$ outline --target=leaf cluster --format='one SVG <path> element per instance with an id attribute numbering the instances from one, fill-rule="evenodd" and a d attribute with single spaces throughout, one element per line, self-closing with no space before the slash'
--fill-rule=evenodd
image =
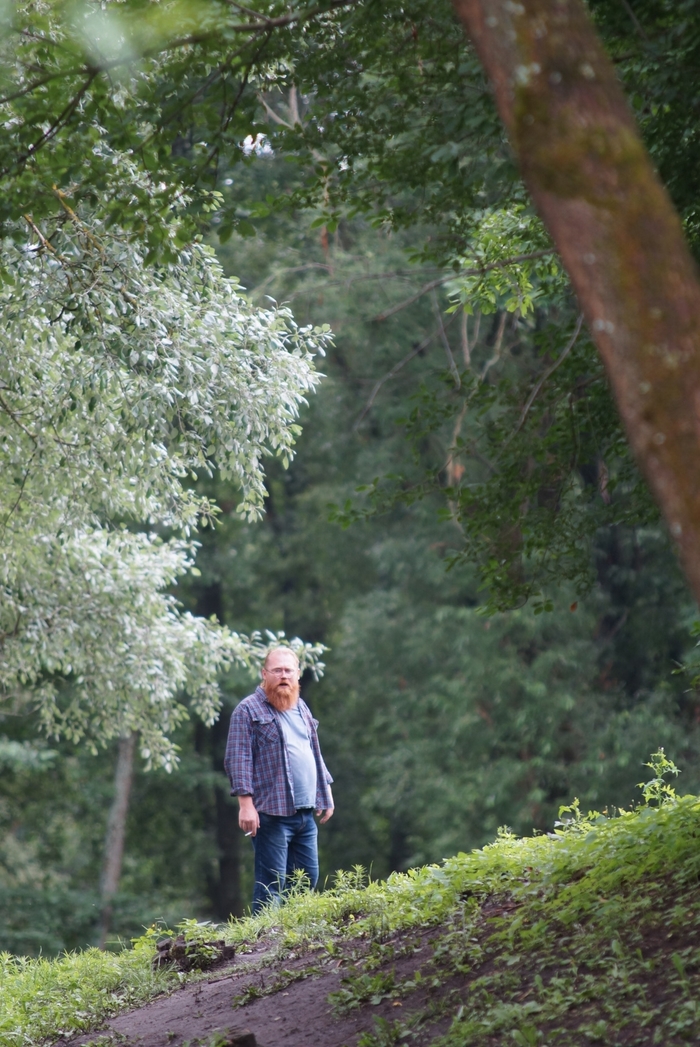
<path id="1" fill-rule="evenodd" d="M 297 412 L 319 380 L 312 363 L 329 338 L 327 330 L 298 329 L 288 310 L 251 308 L 236 283 L 225 278 L 210 251 L 196 243 L 166 267 L 150 268 L 132 238 L 95 214 L 79 217 L 61 194 L 62 217 L 42 230 L 32 219 L 33 241 L 22 245 L 6 237 L 0 256 L 4 278 L 0 292 L 4 320 L 0 371 L 1 525 L 3 531 L 0 688 L 11 707 L 38 706 L 42 724 L 50 734 L 103 741 L 130 730 L 141 730 L 143 756 L 172 766 L 175 752 L 167 736 L 187 712 L 177 694 L 187 691 L 197 712 L 210 722 L 220 707 L 217 672 L 232 661 L 255 667 L 269 645 L 258 636 L 247 638 L 181 612 L 169 589 L 192 565 L 193 544 L 186 537 L 200 520 L 212 520 L 217 510 L 186 481 L 216 467 L 241 489 L 241 512 L 256 516 L 264 498 L 263 460 L 273 454 L 288 463 L 298 431 Z M 139 177 L 126 161 L 120 177 Z"/>

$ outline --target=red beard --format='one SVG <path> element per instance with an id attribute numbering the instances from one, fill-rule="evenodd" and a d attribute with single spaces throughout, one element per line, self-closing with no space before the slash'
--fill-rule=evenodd
<path id="1" fill-rule="evenodd" d="M 286 711 L 295 707 L 298 701 L 299 693 L 299 682 L 287 677 L 273 683 L 268 679 L 262 684 L 268 701 L 271 705 L 279 711 Z"/>

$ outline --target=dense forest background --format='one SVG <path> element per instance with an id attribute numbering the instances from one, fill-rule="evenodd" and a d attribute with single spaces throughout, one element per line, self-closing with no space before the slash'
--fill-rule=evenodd
<path id="1" fill-rule="evenodd" d="M 384 384 L 364 417 L 375 384 L 410 347 L 425 341 L 434 319 L 429 294 L 382 322 L 374 318 L 417 291 L 430 273 L 413 273 L 410 236 L 386 235 L 360 220 L 344 224 L 327 240 L 307 224 L 270 222 L 255 239 L 233 238 L 220 253 L 225 264 L 253 293 L 291 301 L 299 321 L 330 322 L 336 345 L 323 364 L 327 377 L 305 411 L 297 456 L 289 469 L 270 464 L 265 520 L 245 525 L 232 510 L 233 495 L 216 482 L 213 491 L 225 512 L 219 525 L 205 534 L 197 562 L 202 574 L 178 594 L 192 610 L 250 632 L 260 623 L 328 645 L 326 673 L 320 682 L 305 681 L 304 693 L 322 724 L 323 749 L 335 777 L 336 815 L 321 836 L 322 879 L 359 863 L 379 876 L 484 844 L 505 824 L 519 833 L 550 830 L 560 805 L 578 796 L 585 808 L 631 803 L 648 753 L 662 744 L 683 769 L 684 790 L 700 788 L 700 702 L 680 668 L 691 652 L 694 610 L 661 527 L 601 529 L 592 551 L 597 581 L 583 598 L 566 585 L 548 589 L 553 609 L 538 614 L 531 605 L 485 617 L 477 576 L 467 562 L 448 567 L 462 537 L 438 492 L 344 528 L 328 518 L 359 486 L 384 473 L 420 476 L 426 467 L 446 458 L 451 432 L 439 430 L 412 442 L 406 436 L 406 399 L 417 401 L 449 380 L 443 347 L 434 341 Z M 99 878 L 114 769 L 114 751 L 90 755 L 67 745 L 37 744 L 31 722 L 3 722 L 2 945 L 17 952 L 51 952 L 91 942 L 99 910 Z M 156 918 L 170 923 L 187 915 L 219 920 L 245 909 L 250 891 L 251 856 L 237 826 L 237 804 L 229 796 L 221 765 L 230 710 L 255 684 L 241 672 L 226 679 L 226 709 L 213 728 L 190 722 L 177 736 L 182 762 L 176 773 L 138 770 L 129 815 L 123 879 L 115 910 L 114 934 L 128 937 Z M 489 360 L 498 331 L 498 314 L 483 318 L 475 356 Z M 274 175 L 275 160 L 262 158 L 266 178 Z"/>
<path id="2" fill-rule="evenodd" d="M 503 469 L 498 498 L 490 494 L 499 471 L 488 451 L 503 439 L 502 418 L 522 415 L 511 392 L 547 369 L 573 330 L 577 312 L 567 292 L 534 295 L 529 307 L 507 301 L 511 290 L 484 291 L 475 310 L 463 312 L 465 284 L 451 284 L 440 239 L 434 200 L 410 221 L 390 226 L 381 215 L 338 210 L 332 221 L 318 201 L 304 201 L 304 153 L 290 166 L 281 150 L 251 139 L 242 162 L 219 172 L 219 190 L 240 221 L 220 237 L 216 217 L 206 233 L 228 274 L 238 277 L 254 303 L 289 302 L 298 323 L 330 324 L 335 340 L 321 366 L 326 377 L 304 410 L 296 456 L 287 469 L 275 458 L 267 464 L 265 518 L 248 524 L 235 511 L 236 489 L 203 473 L 194 484 L 223 509 L 217 525 L 200 532 L 199 576 L 185 579 L 174 591 L 186 608 L 247 633 L 265 627 L 328 646 L 322 679 L 304 679 L 303 693 L 321 723 L 321 745 L 335 780 L 336 816 L 321 833 L 322 882 L 338 869 L 361 865 L 376 877 L 485 844 L 503 824 L 522 834 L 551 830 L 559 806 L 578 796 L 584 809 L 633 804 L 647 755 L 662 745 L 683 771 L 681 792 L 700 790 L 700 696 L 693 681 L 696 612 L 657 514 L 639 493 L 633 466 L 611 447 L 608 397 L 584 333 L 567 363 L 587 376 L 570 410 L 585 443 L 574 470 L 583 495 L 574 505 L 545 474 L 557 455 L 538 463 L 536 447 L 570 446 L 556 430 L 557 389 L 538 404 L 510 470 L 531 470 L 531 502 L 541 514 L 537 582 L 533 586 L 496 552 L 509 539 L 508 507 L 518 501 L 518 479 Z M 105 832 L 113 790 L 116 746 L 92 753 L 66 742 L 38 741 L 32 717 L 3 715 L 0 725 L 0 947 L 20 954 L 53 953 L 96 941 Z M 252 855 L 237 826 L 237 805 L 230 797 L 221 764 L 231 708 L 255 686 L 251 676 L 237 669 L 224 677 L 225 709 L 212 728 L 194 720 L 176 729 L 181 761 L 175 772 L 137 768 L 129 812 L 123 872 L 112 921 L 113 938 L 128 938 L 156 919 L 171 924 L 184 917 L 218 920 L 244 912 L 251 892 Z M 494 534 L 475 551 L 468 486 L 482 484 Z M 285 198 L 295 206 L 258 210 L 253 227 L 241 218 L 241 201 Z M 645 128 L 663 168 L 665 137 L 651 118 Z M 603 3 L 599 20 L 623 46 L 627 37 Z M 564 534 L 551 532 L 557 563 L 545 563 L 553 518 L 569 520 Z M 690 174 L 674 188 L 681 203 L 691 200 Z M 285 115 L 292 98 L 283 91 L 271 101 Z M 664 77 L 649 65 L 643 71 L 653 85 Z M 518 223 L 499 235 L 516 242 Z M 408 185 L 401 201 L 422 188 Z"/>

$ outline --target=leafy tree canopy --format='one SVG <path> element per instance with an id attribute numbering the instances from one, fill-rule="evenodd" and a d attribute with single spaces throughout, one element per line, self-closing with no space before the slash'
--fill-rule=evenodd
<path id="1" fill-rule="evenodd" d="M 243 514 L 258 516 L 263 500 L 263 459 L 275 453 L 287 464 L 299 429 L 296 421 L 300 407 L 319 380 L 313 361 L 328 339 L 328 331 L 297 327 L 287 309 L 253 309 L 235 281 L 225 278 L 211 251 L 197 242 L 173 250 L 172 260 L 149 268 L 134 235 L 86 201 L 75 211 L 62 189 L 53 189 L 57 216 L 8 224 L 0 250 L 3 322 L 0 385 L 2 579 L 0 689 L 12 711 L 36 705 L 48 733 L 99 742 L 129 731 L 140 731 L 144 758 L 171 767 L 176 756 L 171 731 L 187 712 L 180 695 L 186 691 L 196 712 L 210 723 L 219 712 L 218 672 L 233 662 L 256 667 L 275 637 L 243 636 L 182 611 L 168 590 L 192 565 L 192 530 L 216 516 L 216 507 L 191 489 L 191 480 L 216 468 L 239 488 Z M 148 190 L 145 174 L 126 155 L 112 153 L 104 143 L 95 147 L 114 186 Z M 296 643 L 304 664 L 316 663 L 320 648 Z"/>
<path id="2" fill-rule="evenodd" d="M 524 194 L 480 67 L 448 4 L 437 0 L 379 3 L 368 0 L 331 0 L 315 5 L 256 2 L 247 7 L 225 0 L 187 0 L 68 4 L 55 0 L 39 4 L 23 1 L 5 4 L 1 100 L 5 131 L 0 149 L 0 175 L 12 192 L 3 194 L 1 217 L 13 218 L 22 211 L 54 213 L 53 184 L 98 197 L 114 221 L 139 231 L 152 249 L 174 250 L 160 223 L 186 187 L 197 190 L 178 219 L 181 224 L 215 206 L 221 211 L 220 234 L 247 222 L 254 201 L 212 196 L 233 164 L 253 162 L 251 141 L 264 134 L 273 148 L 304 163 L 297 187 L 283 202 L 323 204 L 331 220 L 343 208 L 363 208 L 391 226 L 419 221 L 433 226 L 429 252 L 452 264 L 472 241 L 475 219 L 484 207 L 510 205 Z M 631 10 L 614 0 L 593 0 L 592 10 L 627 88 L 649 146 L 695 241 L 697 146 L 688 101 L 697 81 L 698 15 L 692 0 L 643 0 Z M 151 179 L 150 187 L 114 183 L 108 153 L 96 146 L 100 142 L 130 154 Z M 256 204 L 254 214 L 281 202 L 267 192 Z"/>
<path id="3" fill-rule="evenodd" d="M 189 563 L 183 540 L 135 536 L 129 522 L 186 531 L 212 508 L 185 492 L 185 475 L 218 463 L 244 486 L 244 504 L 254 512 L 262 496 L 260 462 L 267 449 L 289 455 L 298 406 L 315 381 L 309 363 L 327 335 L 298 330 L 285 311 L 253 312 L 193 238 L 212 221 L 222 240 L 281 207 L 313 207 L 327 235 L 357 209 L 391 229 L 419 223 L 426 233 L 420 256 L 438 269 L 423 291 L 446 283 L 454 313 L 435 312 L 435 335 L 445 347 L 446 367 L 443 389 L 421 391 L 405 413 L 408 430 L 419 441 L 438 429 L 451 435 L 449 455 L 431 463 L 422 481 L 379 478 L 369 491 L 377 507 L 440 487 L 465 536 L 464 554 L 479 561 L 495 607 L 509 606 L 540 590 L 551 576 L 588 584 L 588 538 L 607 522 L 641 522 L 654 515 L 627 452 L 598 358 L 578 326 L 574 304 L 542 228 L 530 210 L 478 63 L 445 2 L 420 0 L 407 4 L 333 0 L 311 7 L 265 3 L 244 7 L 226 0 L 65 4 L 54 2 L 5 4 L 0 63 L 0 202 L 6 306 L 5 528 L 19 545 L 8 545 L 3 684 L 19 701 L 28 683 L 42 687 L 48 727 L 107 733 L 134 726 L 152 734 L 146 748 L 169 759 L 161 728 L 176 714 L 173 694 L 188 679 L 209 716 L 211 670 L 232 648 L 228 637 L 202 655 L 202 623 L 190 626 L 191 667 L 158 655 L 156 673 L 124 667 L 123 681 L 87 673 L 49 609 L 60 576 L 90 581 L 82 557 L 107 565 L 116 556 L 118 584 L 99 592 L 125 630 L 135 624 L 119 614 L 136 585 L 144 594 L 144 636 L 151 612 L 177 632 L 187 625 L 162 591 Z M 634 7 L 598 0 L 591 5 L 638 114 L 645 137 L 696 244 L 697 135 L 688 98 L 695 90 L 700 22 L 695 4 L 650 0 Z M 265 163 L 266 150 L 295 161 L 292 177 L 277 191 L 259 193 L 236 171 Z M 126 679 L 144 695 L 138 716 L 124 703 Z M 366 495 L 338 513 L 346 520 L 373 507 Z M 91 717 L 82 696 L 99 694 L 104 705 Z M 480 343 L 469 323 L 490 325 Z M 93 629 L 97 616 L 77 597 Z M 103 647 L 120 651 L 119 631 Z"/>
<path id="4" fill-rule="evenodd" d="M 591 583 L 590 538 L 608 523 L 644 523 L 656 515 L 627 449 L 599 358 L 585 334 L 578 334 L 577 309 L 546 235 L 526 198 L 479 64 L 447 4 L 434 0 L 381 4 L 357 0 L 309 7 L 262 3 L 249 7 L 228 3 L 128 3 L 16 5 L 5 44 L 3 108 L 7 130 L 0 169 L 11 191 L 4 195 L 7 219 L 30 207 L 35 221 L 55 214 L 55 184 L 140 237 L 146 262 L 176 258 L 180 244 L 211 223 L 223 243 L 234 230 L 249 236 L 265 215 L 289 208 L 309 208 L 326 236 L 357 210 L 390 229 L 419 224 L 425 235 L 417 257 L 437 267 L 423 292 L 445 284 L 451 296 L 454 322 L 448 331 L 436 320 L 449 372 L 442 392 L 418 395 L 405 414 L 417 438 L 440 427 L 453 433 L 453 449 L 418 482 L 385 477 L 337 514 L 345 521 L 439 486 L 464 533 L 463 555 L 478 562 L 494 608 L 520 603 L 555 578 Z M 691 3 L 642 2 L 632 10 L 612 0 L 597 0 L 591 7 L 632 101 L 651 152 L 679 207 L 693 247 L 697 238 L 697 137 L 688 96 L 697 81 L 698 14 Z M 292 176 L 279 182 L 241 177 L 241 167 L 264 164 L 271 153 L 294 161 Z M 131 181 L 113 177 L 112 159 L 125 152 L 141 176 Z M 467 325 L 490 315 L 497 317 L 482 343 L 487 355 L 471 352 L 478 334 Z"/>

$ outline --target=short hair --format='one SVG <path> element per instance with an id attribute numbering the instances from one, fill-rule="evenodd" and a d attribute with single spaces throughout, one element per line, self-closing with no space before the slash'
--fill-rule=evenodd
<path id="1" fill-rule="evenodd" d="M 298 669 L 300 668 L 300 664 L 298 656 L 291 646 L 280 645 L 268 651 L 263 663 L 262 668 L 267 668 L 268 662 L 272 654 L 281 651 L 287 652 L 292 654 L 296 661 Z"/>

